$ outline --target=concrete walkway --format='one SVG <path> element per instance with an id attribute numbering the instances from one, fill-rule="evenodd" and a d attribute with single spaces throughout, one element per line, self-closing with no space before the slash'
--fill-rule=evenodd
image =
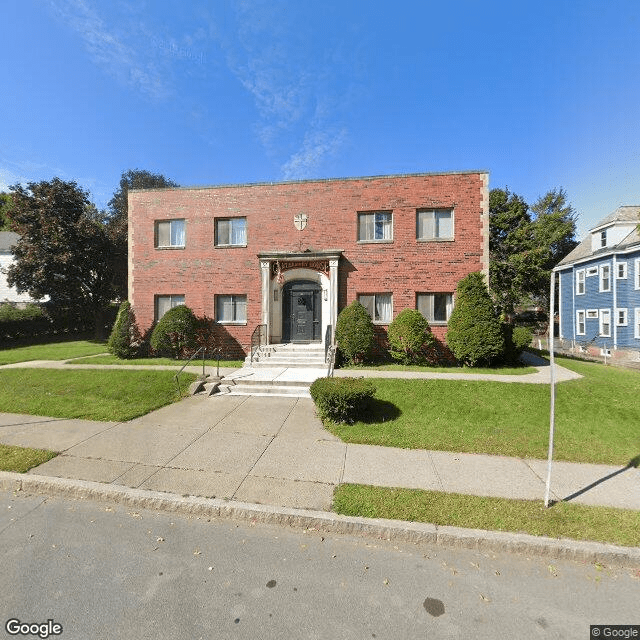
<path id="1" fill-rule="evenodd" d="M 339 483 L 360 483 L 380 486 L 418 488 L 475 495 L 527 499 L 543 499 L 546 461 L 436 451 L 410 450 L 344 443 L 324 429 L 309 398 L 230 396 L 194 396 L 123 424 L 0 414 L 0 443 L 61 451 L 58 457 L 31 470 L 31 474 L 85 480 L 183 495 L 224 498 L 243 502 L 321 510 L 330 509 L 333 490 Z M 554 462 L 552 480 L 552 498 L 557 500 L 568 499 L 576 503 L 640 509 L 640 470 L 634 468 Z"/>

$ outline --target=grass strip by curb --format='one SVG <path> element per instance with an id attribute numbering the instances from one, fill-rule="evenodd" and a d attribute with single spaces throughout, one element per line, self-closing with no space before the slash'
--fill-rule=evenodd
<path id="1" fill-rule="evenodd" d="M 412 489 L 401 489 L 352 484 L 343 484 L 335 489 L 332 511 L 344 515 L 431 523 L 437 525 L 519 533 L 556 538 L 595 541 L 633 547 L 640 546 L 640 511 L 559 502 L 546 510 L 541 500 L 535 501 L 476 496 Z"/>
<path id="2" fill-rule="evenodd" d="M 51 451 L 0 444 L 0 471 L 10 471 L 20 473 L 24 473 L 30 469 L 44 463 L 58 455 L 56 452 Z"/>

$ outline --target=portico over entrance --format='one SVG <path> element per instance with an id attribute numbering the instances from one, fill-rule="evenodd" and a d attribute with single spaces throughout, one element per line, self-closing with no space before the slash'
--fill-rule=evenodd
<path id="1" fill-rule="evenodd" d="M 325 250 L 313 252 L 264 252 L 257 254 L 260 261 L 262 282 L 261 288 L 262 294 L 262 323 L 267 326 L 268 343 L 293 342 L 319 342 L 323 340 L 328 326 L 336 324 L 338 308 L 338 276 L 339 260 L 343 250 Z"/>

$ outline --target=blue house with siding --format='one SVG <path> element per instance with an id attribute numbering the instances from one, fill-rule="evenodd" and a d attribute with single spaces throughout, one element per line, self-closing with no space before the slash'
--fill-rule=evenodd
<path id="1" fill-rule="evenodd" d="M 640 230 L 640 206 L 621 206 L 591 229 L 589 235 L 555 267 L 554 271 L 559 274 L 559 329 L 560 347 L 566 350 L 622 359 L 640 360 Z"/>

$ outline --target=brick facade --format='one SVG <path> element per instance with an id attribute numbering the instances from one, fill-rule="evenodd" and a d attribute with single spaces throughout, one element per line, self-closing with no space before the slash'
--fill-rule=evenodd
<path id="1" fill-rule="evenodd" d="M 269 317 L 271 338 L 279 341 L 282 332 L 276 279 L 273 274 L 275 265 L 289 261 L 310 265 L 309 274 L 318 260 L 333 258 L 334 280 L 326 273 L 317 279 L 328 292 L 331 318 L 360 294 L 391 293 L 394 318 L 403 308 L 416 308 L 416 293 L 454 292 L 459 280 L 472 271 L 488 271 L 488 174 L 483 172 L 436 173 L 344 179 L 335 179 L 190 188 L 136 190 L 129 192 L 129 295 L 142 331 L 154 321 L 156 295 L 185 295 L 185 303 L 198 315 L 216 316 L 215 295 L 246 295 L 246 322 L 220 326 L 228 353 L 247 350 L 254 327 Z M 416 218 L 418 209 L 453 209 L 454 240 L 418 240 Z M 358 241 L 358 213 L 381 211 L 392 213 L 392 240 Z M 246 217 L 246 246 L 215 247 L 216 219 Z M 184 248 L 155 248 L 156 221 L 184 220 Z M 307 215 L 306 227 L 299 231 L 294 225 L 295 215 Z M 442 340 L 447 326 L 433 326 L 434 334 Z M 288 270 L 284 275 L 305 278 L 305 271 Z M 330 319 L 325 311 L 325 326 Z"/>

